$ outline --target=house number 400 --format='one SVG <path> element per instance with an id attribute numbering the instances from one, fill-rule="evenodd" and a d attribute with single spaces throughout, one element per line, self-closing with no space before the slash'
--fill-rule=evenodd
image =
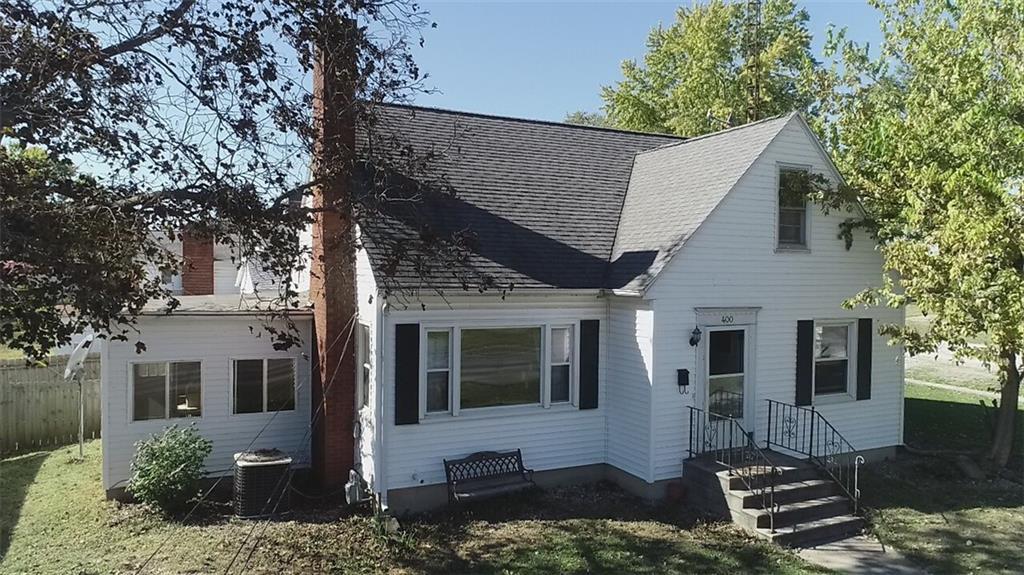
<path id="1" fill-rule="evenodd" d="M 734 321 L 734 316 L 730 315 L 725 315 L 721 316 L 721 322 L 724 324 L 732 324 Z"/>

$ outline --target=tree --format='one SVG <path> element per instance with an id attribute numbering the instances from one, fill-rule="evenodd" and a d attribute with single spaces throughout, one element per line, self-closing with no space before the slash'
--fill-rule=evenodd
<path id="1" fill-rule="evenodd" d="M 831 120 L 823 131 L 852 190 L 869 213 L 868 220 L 851 223 L 868 227 L 878 238 L 887 269 L 897 276 L 881 289 L 863 293 L 855 302 L 902 306 L 913 302 L 931 321 L 924 333 L 900 326 L 888 326 L 883 330 L 907 346 L 909 353 L 926 353 L 945 343 L 959 357 L 974 357 L 1000 366 L 1001 394 L 993 441 L 986 458 L 995 469 L 1005 466 L 1012 448 L 1024 342 L 1024 177 L 1024 44 L 1019 33 L 1024 26 L 1024 3 L 977 0 L 897 0 L 874 2 L 881 11 L 884 38 L 877 57 L 871 58 L 866 48 L 847 41 L 842 33 L 830 34 L 829 53 L 840 55 L 827 77 L 823 115 Z M 982 347 L 972 344 L 973 337 L 985 333 L 990 343 Z"/>
<path id="2" fill-rule="evenodd" d="M 564 122 L 568 124 L 596 127 L 613 128 L 617 127 L 604 115 L 598 112 L 588 112 L 580 110 L 566 115 Z"/>
<path id="3" fill-rule="evenodd" d="M 633 130 L 695 136 L 721 129 L 721 122 L 708 121 L 708 113 L 723 121 L 730 117 L 737 124 L 796 110 L 807 111 L 813 102 L 813 84 L 817 63 L 812 55 L 807 13 L 791 0 L 770 0 L 750 3 L 715 1 L 678 10 L 675 22 L 667 29 L 659 27 L 649 33 L 643 65 L 628 60 L 622 64 L 623 79 L 615 85 L 603 88 L 602 94 L 608 118 L 617 126 Z"/>
<path id="4" fill-rule="evenodd" d="M 354 173 L 358 166 L 371 163 L 414 175 L 430 160 L 389 137 L 387 129 L 377 129 L 375 109 L 381 101 L 403 101 L 420 89 L 422 77 L 409 52 L 409 43 L 429 21 L 416 5 L 405 0 L 266 0 L 238 2 L 205 0 L 50 2 L 7 0 L 0 4 L 0 247 L 0 342 L 38 358 L 87 327 L 111 339 L 126 339 L 143 304 L 154 298 L 168 299 L 171 310 L 177 303 L 150 270 L 179 271 L 182 261 L 165 250 L 166 239 L 188 231 L 230 245 L 238 257 L 258 263 L 265 271 L 285 279 L 284 290 L 269 296 L 285 306 L 298 304 L 296 289 L 287 281 L 293 270 L 309 263 L 309 252 L 295 239 L 317 210 L 338 210 L 333 204 L 314 208 L 300 200 L 325 181 Z M 362 150 L 337 150 L 332 163 L 311 180 L 308 173 L 317 140 L 309 78 L 318 56 L 341 21 L 357 22 L 343 54 L 331 54 L 329 60 L 353 64 L 330 74 L 342 74 L 353 91 L 351 117 L 360 119 Z M 403 240 L 403 254 L 417 252 L 423 261 L 448 268 L 465 256 L 460 237 L 440 237 L 428 231 Z M 357 220 L 379 213 L 386 199 L 385 189 L 373 182 L 343 206 Z M 269 329 L 276 345 L 288 347 L 298 339 L 291 322 L 286 330 Z M 388 238 L 368 238 L 389 246 Z"/>

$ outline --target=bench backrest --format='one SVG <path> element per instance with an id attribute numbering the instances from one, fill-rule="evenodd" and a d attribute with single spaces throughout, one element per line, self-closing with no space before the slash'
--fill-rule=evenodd
<path id="1" fill-rule="evenodd" d="M 449 483 L 453 482 L 487 478 L 513 474 L 520 474 L 524 471 L 520 450 L 505 452 L 479 452 L 462 459 L 444 461 L 447 479 Z"/>

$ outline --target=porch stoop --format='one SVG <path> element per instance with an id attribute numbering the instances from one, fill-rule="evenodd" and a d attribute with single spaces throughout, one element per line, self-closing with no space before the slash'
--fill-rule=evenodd
<path id="1" fill-rule="evenodd" d="M 731 521 L 752 534 L 787 546 L 802 547 L 843 539 L 860 533 L 864 526 L 864 518 L 851 514 L 852 503 L 839 486 L 811 463 L 769 450 L 763 452 L 780 471 L 775 483 L 774 498 L 777 507 L 774 516 L 774 533 L 772 529 L 770 513 L 764 508 L 761 495 L 748 489 L 741 479 L 711 457 L 700 456 L 683 461 L 683 480 L 687 488 L 687 502 L 706 514 Z M 753 475 L 755 479 L 763 474 L 756 470 Z"/>

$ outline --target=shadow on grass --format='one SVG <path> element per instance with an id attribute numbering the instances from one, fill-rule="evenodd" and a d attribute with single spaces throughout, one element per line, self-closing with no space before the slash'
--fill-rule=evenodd
<path id="1" fill-rule="evenodd" d="M 24 502 L 30 487 L 33 483 L 43 463 L 51 453 L 47 452 L 37 452 L 29 454 L 0 460 L 0 561 L 4 558 L 9 548 L 13 531 L 18 522 Z"/>
<path id="2" fill-rule="evenodd" d="M 477 573 L 774 573 L 805 568 L 780 549 L 752 540 L 728 527 L 703 524 L 679 505 L 651 506 L 607 483 L 541 491 L 535 490 L 462 507 L 451 511 L 405 518 L 402 529 L 409 535 L 394 555 L 395 564 L 418 573 L 472 572 Z"/>
<path id="3" fill-rule="evenodd" d="M 874 532 L 884 543 L 897 547 L 909 558 L 936 573 L 987 572 L 1020 572 L 1020 533 L 1024 531 L 1024 486 L 1004 479 L 974 481 L 966 478 L 952 458 L 923 456 L 901 453 L 895 460 L 869 465 L 863 468 L 860 485 L 867 516 Z M 990 441 L 989 414 L 979 404 L 935 399 L 907 398 L 905 414 L 905 440 L 910 445 L 924 449 L 984 452 Z M 1021 446 L 1019 438 L 1011 462 L 1019 467 L 1021 461 Z M 1022 413 L 1018 411 L 1018 424 L 1023 431 Z"/>

